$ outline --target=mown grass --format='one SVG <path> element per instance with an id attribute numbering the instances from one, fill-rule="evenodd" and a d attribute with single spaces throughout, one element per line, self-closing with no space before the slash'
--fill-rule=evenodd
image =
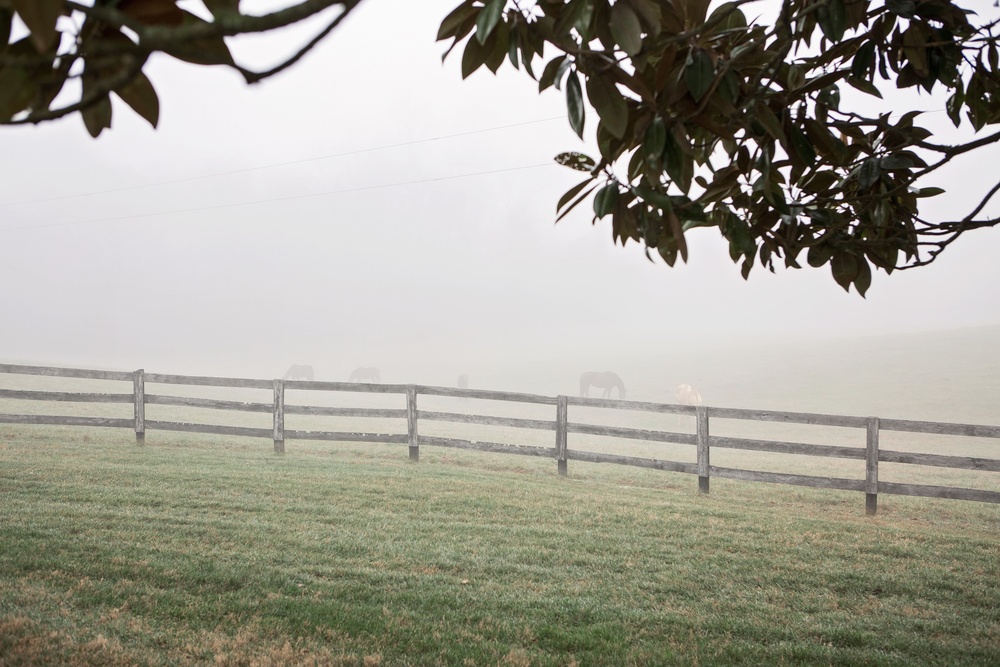
<path id="1" fill-rule="evenodd" d="M 699 496 L 691 476 L 573 463 L 569 478 L 558 478 L 551 461 L 422 448 L 420 464 L 408 463 L 405 448 L 289 443 L 286 456 L 273 455 L 269 441 L 149 434 L 142 448 L 128 434 L 79 429 L 2 427 L 0 442 L 0 665 L 138 665 L 755 665 L 759 664 L 1000 665 L 1000 509 L 993 505 L 884 496 L 876 518 L 864 517 L 862 494 L 713 480 L 712 495 Z"/>

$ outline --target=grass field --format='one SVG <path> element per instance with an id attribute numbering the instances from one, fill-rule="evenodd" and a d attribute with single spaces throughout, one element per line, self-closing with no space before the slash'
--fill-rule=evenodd
<path id="1" fill-rule="evenodd" d="M 699 496 L 693 476 L 571 462 L 569 477 L 558 477 L 553 461 L 422 448 L 420 463 L 408 463 L 405 447 L 290 443 L 286 456 L 275 456 L 268 441 L 151 433 L 139 448 L 130 433 L 90 429 L 0 426 L 0 665 L 626 665 L 1000 665 L 1000 507 L 976 503 L 883 496 L 877 518 L 864 517 L 862 494 L 714 480 L 711 495 Z"/>

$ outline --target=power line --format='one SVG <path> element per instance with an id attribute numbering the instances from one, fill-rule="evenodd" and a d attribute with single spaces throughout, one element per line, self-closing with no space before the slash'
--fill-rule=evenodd
<path id="1" fill-rule="evenodd" d="M 536 164 L 485 171 L 382 184 L 307 194 L 231 203 L 160 212 L 133 214 L 115 217 L 97 218 L 74 221 L 0 228 L 0 232 L 40 229 L 81 225 L 196 212 L 253 205 L 350 193 L 378 189 L 420 184 L 530 169 L 556 165 L 555 161 Z"/>
<path id="2" fill-rule="evenodd" d="M 356 150 L 246 168 L 145 184 L 119 188 L 76 194 L 6 203 L 0 203 L 0 207 L 14 206 L 41 203 L 142 189 L 224 176 L 293 165 L 396 148 L 511 128 L 563 119 L 563 116 L 559 116 L 457 133 Z"/>

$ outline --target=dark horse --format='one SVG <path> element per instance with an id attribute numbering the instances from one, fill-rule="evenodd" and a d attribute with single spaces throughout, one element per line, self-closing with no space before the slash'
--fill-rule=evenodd
<path id="1" fill-rule="evenodd" d="M 314 372 L 312 366 L 308 365 L 296 365 L 289 366 L 289 368 L 282 379 L 289 380 L 306 380 L 310 381 L 314 380 Z"/>
<path id="2" fill-rule="evenodd" d="M 610 398 L 612 389 L 617 388 L 619 399 L 624 399 L 626 395 L 626 389 L 623 382 L 619 376 L 612 372 L 584 372 L 580 378 L 580 397 L 588 397 L 590 388 L 592 387 L 604 390 L 602 398 Z"/>
<path id="3" fill-rule="evenodd" d="M 361 382 L 380 383 L 380 372 L 378 368 L 374 367 L 358 367 L 350 374 L 349 381 L 352 382 Z"/>

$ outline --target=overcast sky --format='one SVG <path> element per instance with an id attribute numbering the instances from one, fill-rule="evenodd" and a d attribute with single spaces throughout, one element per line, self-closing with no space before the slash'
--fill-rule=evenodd
<path id="1" fill-rule="evenodd" d="M 320 379 L 344 379 L 355 365 L 380 365 L 385 381 L 449 382 L 460 372 L 536 365 L 556 358 L 583 371 L 611 368 L 622 355 L 656 354 L 700 342 L 736 347 L 743 339 L 799 335 L 852 337 L 1000 324 L 1000 229 L 970 232 L 930 267 L 894 274 L 876 273 L 867 300 L 841 290 L 826 269 L 753 273 L 745 283 L 716 230 L 700 229 L 689 233 L 690 262 L 672 269 L 646 260 L 638 247 L 612 246 L 609 221 L 591 227 L 586 206 L 555 225 L 555 202 L 580 176 L 551 162 L 558 152 L 585 148 L 568 127 L 561 92 L 538 94 L 536 84 L 507 65 L 496 78 L 484 69 L 462 82 L 457 53 L 442 66 L 443 44 L 434 43 L 438 23 L 459 0 L 368 0 L 314 52 L 290 71 L 250 88 L 231 70 L 191 66 L 156 57 L 146 69 L 162 101 L 159 129 L 154 130 L 122 104 L 116 104 L 113 129 L 91 140 L 78 116 L 40 126 L 0 128 L 0 314 L 0 360 L 209 374 L 237 369 L 259 376 L 279 376 L 290 363 L 311 363 Z M 995 151 L 944 178 L 952 193 L 933 202 L 935 213 L 964 216 L 986 179 L 995 179 L 999 154 Z M 294 31 L 232 43 L 235 54 L 263 67 L 296 47 L 309 32 Z M 949 123 L 941 112 L 927 115 L 932 127 Z M 924 97 L 927 109 L 943 109 L 943 100 Z M 996 201 L 986 213 L 1000 215 Z"/>

